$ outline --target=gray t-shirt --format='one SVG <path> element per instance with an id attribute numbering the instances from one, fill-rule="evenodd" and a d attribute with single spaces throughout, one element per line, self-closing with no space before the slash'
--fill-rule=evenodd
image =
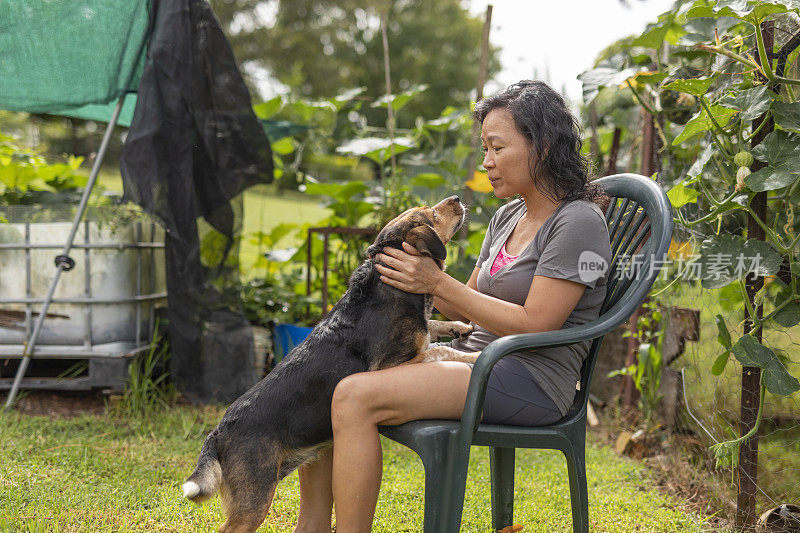
<path id="1" fill-rule="evenodd" d="M 587 200 L 563 201 L 556 210 L 541 226 L 534 238 L 513 263 L 505 265 L 492 276 L 489 271 L 501 248 L 526 211 L 524 200 L 516 199 L 501 207 L 490 221 L 476 266 L 480 268 L 477 285 L 479 292 L 520 305 L 524 304 L 535 275 L 577 281 L 587 287 L 562 329 L 584 324 L 597 318 L 606 293 L 607 270 L 611 259 L 609 236 L 604 214 L 596 204 Z M 582 362 L 588 354 L 590 340 L 574 345 L 517 352 L 509 356 L 521 361 L 536 381 L 564 414 L 573 401 Z M 465 341 L 455 340 L 450 343 L 452 347 L 465 351 L 479 351 L 498 337 L 473 322 L 474 331 Z"/>

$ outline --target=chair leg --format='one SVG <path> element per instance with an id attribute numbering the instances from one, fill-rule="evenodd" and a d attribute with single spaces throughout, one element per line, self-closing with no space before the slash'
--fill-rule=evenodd
<path id="1" fill-rule="evenodd" d="M 436 533 L 459 533 L 460 529 L 464 505 L 470 446 L 468 445 L 464 449 L 454 446 L 450 451 L 445 472 L 442 521 L 443 527 Z"/>
<path id="2" fill-rule="evenodd" d="M 422 432 L 410 438 L 395 439 L 392 431 L 384 428 L 381 433 L 407 446 L 417 453 L 422 460 L 425 470 L 425 494 L 424 533 L 459 533 L 464 501 L 470 446 L 457 446 L 459 434 L 455 428 Z"/>
<path id="3" fill-rule="evenodd" d="M 515 449 L 490 447 L 491 493 L 492 517 L 492 526 L 495 531 L 500 530 L 507 526 L 513 525 L 514 478 L 515 458 Z"/>
<path id="4" fill-rule="evenodd" d="M 424 517 L 424 533 L 437 533 L 444 530 L 444 493 L 443 489 L 445 480 L 446 472 L 444 461 L 429 460 L 423 459 L 423 464 L 425 468 L 425 494 Z"/>
<path id="5" fill-rule="evenodd" d="M 584 443 L 580 442 L 569 450 L 563 450 L 567 460 L 573 521 L 573 529 L 574 533 L 588 533 L 589 529 L 588 504 L 588 494 Z"/>
<path id="6" fill-rule="evenodd" d="M 424 533 L 458 533 L 459 524 L 452 524 L 455 518 L 449 510 L 453 507 L 453 488 L 458 486 L 457 478 L 461 477 L 453 472 L 453 441 L 457 434 L 453 431 L 442 431 L 426 435 L 409 444 L 422 460 L 425 471 L 425 484 Z M 456 510 L 461 511 L 463 504 L 463 490 L 459 503 Z"/>

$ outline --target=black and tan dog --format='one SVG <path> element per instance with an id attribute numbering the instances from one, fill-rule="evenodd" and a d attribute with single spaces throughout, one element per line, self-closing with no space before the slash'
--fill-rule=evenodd
<path id="1" fill-rule="evenodd" d="M 322 449 L 331 445 L 332 434 L 330 409 L 333 392 L 338 382 L 350 374 L 428 360 L 459 360 L 473 362 L 478 354 L 467 354 L 448 348 L 429 348 L 429 341 L 443 334 L 462 336 L 471 333 L 471 327 L 459 322 L 430 321 L 432 296 L 406 293 L 381 282 L 373 257 L 385 247 L 401 247 L 403 240 L 414 245 L 421 254 L 432 257 L 442 269 L 446 255 L 445 244 L 464 222 L 465 208 L 454 195 L 433 207 L 419 207 L 408 210 L 387 224 L 367 250 L 368 258 L 352 273 L 348 290 L 323 321 L 266 377 L 234 402 L 204 443 L 195 470 L 183 486 L 184 496 L 198 503 L 220 490 L 227 521 L 220 528 L 221 532 L 255 531 L 265 518 L 279 481 L 304 463 L 314 460 Z"/>

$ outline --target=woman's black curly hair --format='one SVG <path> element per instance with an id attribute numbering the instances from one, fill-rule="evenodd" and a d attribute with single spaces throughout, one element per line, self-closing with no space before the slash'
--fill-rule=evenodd
<path id="1" fill-rule="evenodd" d="M 588 160 L 581 154 L 581 127 L 579 121 L 568 108 L 563 98 L 545 83 L 538 80 L 523 80 L 498 93 L 482 99 L 476 104 L 473 116 L 481 125 L 489 112 L 499 108 L 507 109 L 513 118 L 516 128 L 530 144 L 529 166 L 532 177 L 542 193 L 557 202 L 565 200 L 585 199 L 601 203 L 604 196 L 600 187 L 590 181 Z"/>

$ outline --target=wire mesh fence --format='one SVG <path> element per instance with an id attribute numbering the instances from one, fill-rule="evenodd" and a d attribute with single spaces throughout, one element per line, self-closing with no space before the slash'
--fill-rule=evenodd
<path id="1" fill-rule="evenodd" d="M 741 437 L 743 371 L 747 371 L 730 353 L 726 364 L 722 367 L 725 349 L 718 339 L 720 331 L 716 320 L 723 320 L 734 342 L 746 333 L 746 304 L 737 282 L 715 289 L 705 288 L 693 273 L 691 265 L 697 257 L 703 234 L 690 235 L 684 228 L 677 227 L 675 240 L 670 251 L 667 268 L 662 271 L 654 297 L 664 305 L 686 307 L 699 311 L 699 334 L 697 342 L 686 343 L 683 355 L 671 366 L 683 372 L 684 415 L 681 424 L 707 446 Z M 756 486 L 756 508 L 761 512 L 785 503 L 800 503 L 800 397 L 797 393 L 783 396 L 766 392 L 761 422 L 757 434 L 758 460 L 754 481 Z M 771 349 L 791 376 L 800 376 L 800 325 L 785 327 L 770 318 L 762 326 L 762 344 Z M 764 288 L 755 300 L 763 304 L 763 317 L 775 309 L 776 297 L 787 286 L 776 275 L 764 278 Z M 706 453 L 706 464 L 727 482 L 730 500 L 735 501 L 741 471 L 733 466 L 717 466 L 711 454 Z M 745 234 L 746 221 L 731 217 L 723 231 L 736 235 Z M 709 236 L 718 228 L 709 228 Z"/>

